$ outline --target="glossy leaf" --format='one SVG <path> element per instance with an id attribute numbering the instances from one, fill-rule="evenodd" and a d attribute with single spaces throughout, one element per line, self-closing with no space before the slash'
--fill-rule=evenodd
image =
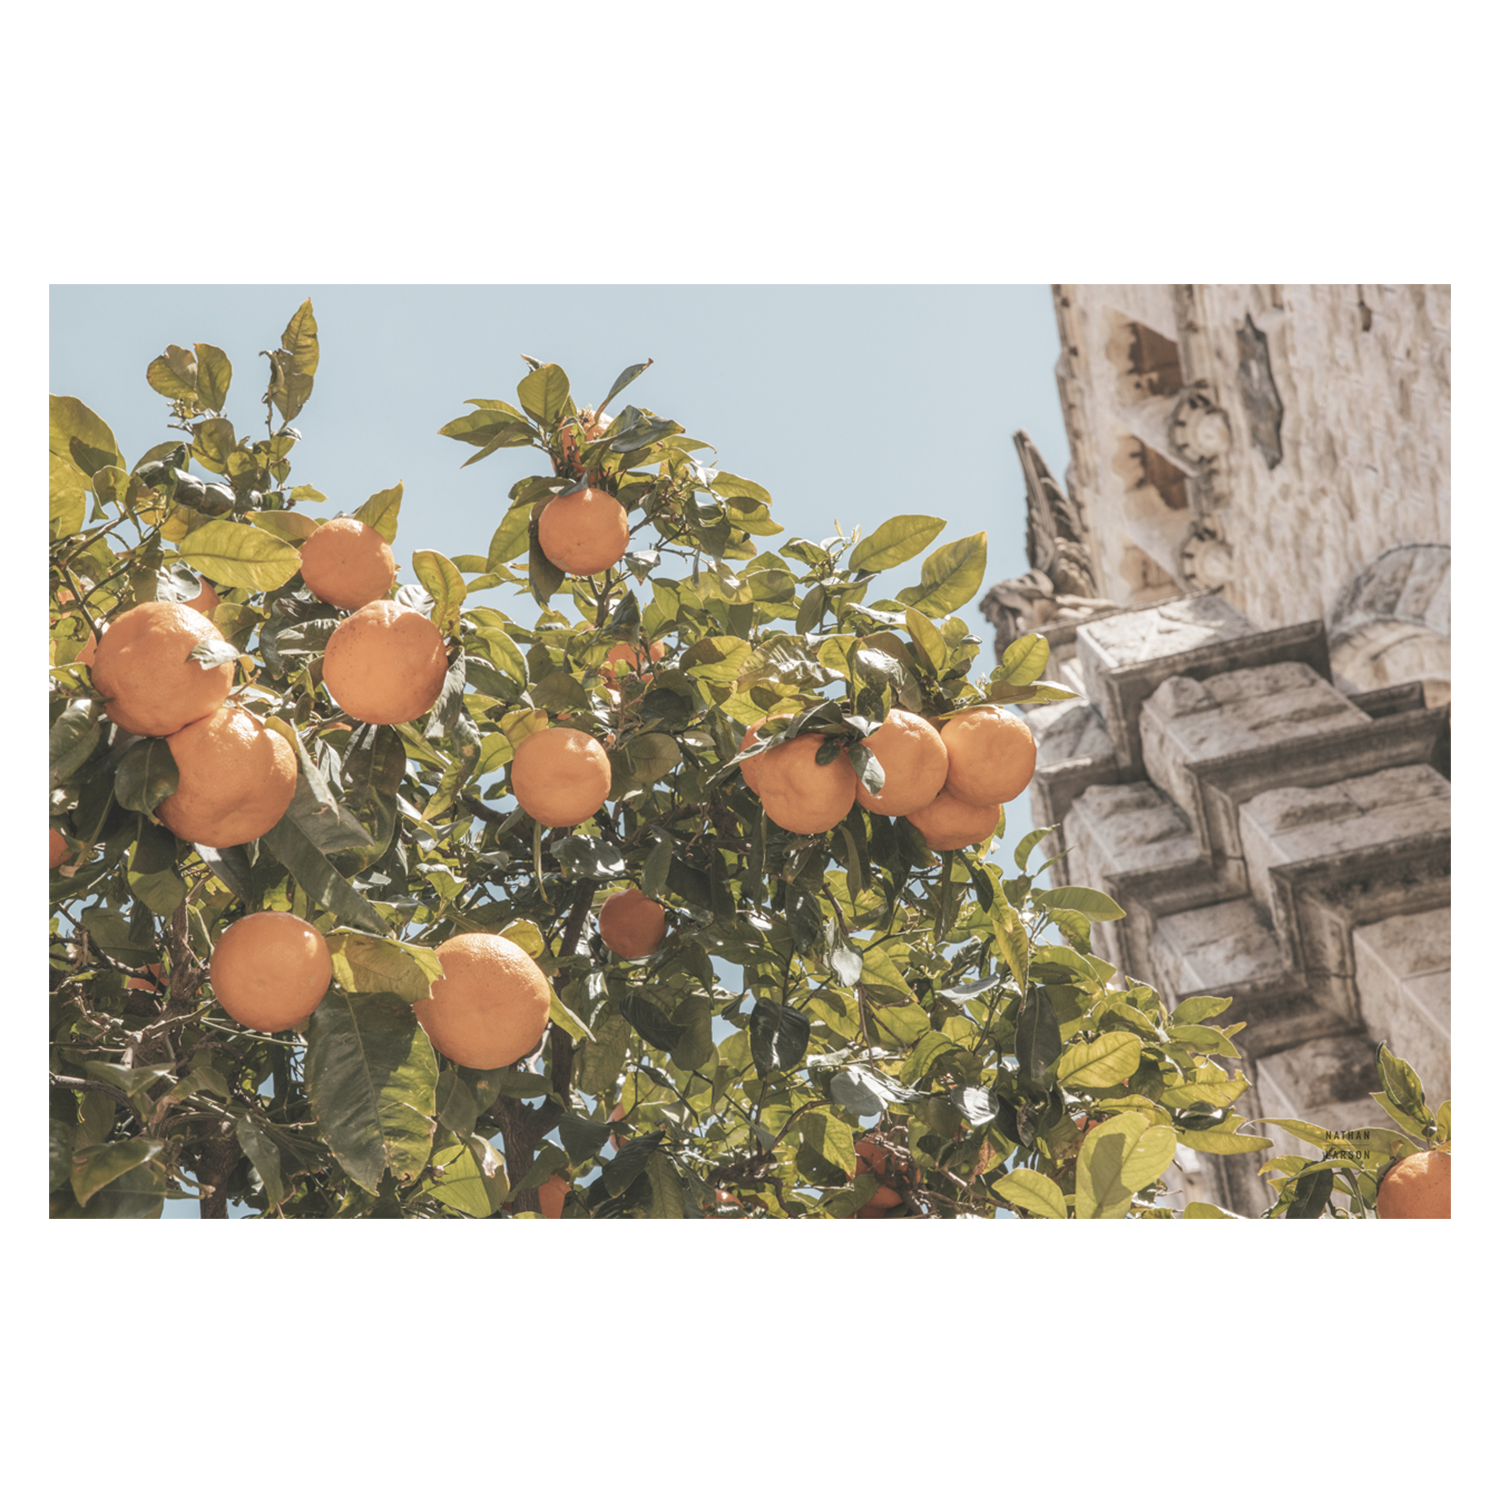
<path id="1" fill-rule="evenodd" d="M 1054 1182 L 1034 1170 L 1021 1167 L 1011 1171 L 995 1185 L 995 1192 L 1017 1207 L 1042 1218 L 1067 1219 L 1067 1208 L 1061 1188 Z"/>
<path id="2" fill-rule="evenodd" d="M 1153 1125 L 1141 1115 L 1122 1114 L 1095 1127 L 1086 1137 L 1078 1158 L 1075 1209 L 1078 1218 L 1119 1218 L 1127 1215 L 1134 1193 L 1154 1182 L 1172 1161 L 1176 1147 L 1176 1135 L 1169 1127 Z"/>
<path id="3" fill-rule="evenodd" d="M 308 1022 L 304 1077 L 322 1135 L 349 1176 L 368 1191 L 375 1192 L 388 1169 L 399 1183 L 412 1180 L 427 1161 L 433 1135 L 438 1067 L 436 1056 L 409 1003 L 397 995 L 347 995 L 334 990 L 325 997 Z"/>
<path id="4" fill-rule="evenodd" d="M 326 857 L 290 817 L 284 816 L 260 841 L 296 879 L 312 900 L 347 924 L 383 937 L 389 934 L 388 924 L 330 863 Z"/>
<path id="5" fill-rule="evenodd" d="M 336 982 L 348 992 L 364 994 L 393 993 L 409 1003 L 429 998 L 432 983 L 443 977 L 441 961 L 433 948 L 392 938 L 375 937 L 366 933 L 336 930 L 326 937 Z"/>
<path id="6" fill-rule="evenodd" d="M 237 524 L 226 520 L 210 520 L 193 531 L 179 543 L 179 553 L 183 560 L 217 584 L 256 591 L 274 590 L 287 583 L 300 570 L 300 551 L 257 527 Z"/>
<path id="7" fill-rule="evenodd" d="M 124 1174 L 150 1160 L 162 1150 L 164 1141 L 139 1138 L 89 1146 L 75 1152 L 70 1170 L 70 1182 L 79 1205 L 86 1206 L 95 1193 Z"/>
<path id="8" fill-rule="evenodd" d="M 853 548 L 846 561 L 847 569 L 877 572 L 895 567 L 920 554 L 942 531 L 948 523 L 940 518 L 916 515 L 903 515 L 886 520 Z"/>
<path id="9" fill-rule="evenodd" d="M 413 570 L 434 599 L 429 618 L 446 636 L 456 633 L 461 610 L 467 594 L 467 588 L 459 571 L 449 559 L 436 551 L 422 550 L 412 553 Z"/>
<path id="10" fill-rule="evenodd" d="M 1030 893 L 1035 904 L 1049 911 L 1064 910 L 1079 912 L 1093 921 L 1112 921 L 1124 918 L 1127 914 L 1113 899 L 1103 892 L 1075 886 L 1062 886 L 1049 889 L 1038 889 Z"/>
<path id="11" fill-rule="evenodd" d="M 354 513 L 354 518 L 376 530 L 388 544 L 394 544 L 397 536 L 399 517 L 404 485 L 398 482 L 394 487 L 374 493 Z"/>
<path id="12" fill-rule="evenodd" d="M 987 563 L 987 533 L 981 532 L 941 547 L 923 562 L 920 585 L 900 590 L 896 599 L 903 605 L 920 610 L 930 616 L 949 614 L 968 603 L 984 583 Z"/>
<path id="13" fill-rule="evenodd" d="M 49 396 L 50 418 L 49 452 L 72 466 L 88 479 L 105 466 L 127 468 L 110 427 L 82 402 L 71 396 Z"/>
<path id="14" fill-rule="evenodd" d="M 1067 1048 L 1057 1060 L 1056 1078 L 1059 1085 L 1070 1089 L 1110 1087 L 1132 1076 L 1138 1069 L 1141 1059 L 1141 1043 L 1138 1037 L 1124 1032 L 1107 1032 L 1094 1040 L 1076 1044 Z"/>
<path id="15" fill-rule="evenodd" d="M 1037 680 L 1046 667 L 1051 652 L 1046 638 L 1033 633 L 1021 636 L 1006 647 L 994 677 L 1015 686 L 1024 686 Z"/>

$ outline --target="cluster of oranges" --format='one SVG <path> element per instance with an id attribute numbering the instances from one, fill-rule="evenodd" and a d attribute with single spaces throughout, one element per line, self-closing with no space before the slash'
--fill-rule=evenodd
<path id="1" fill-rule="evenodd" d="M 1036 745 L 1024 720 L 992 704 L 959 711 L 940 724 L 898 708 L 861 744 L 879 763 L 886 779 L 880 793 L 870 792 L 858 778 L 848 753 L 841 748 L 826 764 L 818 763 L 824 737 L 815 733 L 799 735 L 741 762 L 741 775 L 773 821 L 791 833 L 809 835 L 829 831 L 845 818 L 857 802 L 871 812 L 905 818 L 922 834 L 930 849 L 940 852 L 984 843 L 995 831 L 1003 806 L 1024 791 L 1035 771 Z M 753 748 L 767 719 L 751 725 L 740 744 L 742 753 Z"/>

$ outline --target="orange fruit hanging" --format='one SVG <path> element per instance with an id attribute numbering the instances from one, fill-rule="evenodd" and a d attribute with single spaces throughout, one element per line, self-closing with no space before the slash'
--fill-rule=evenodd
<path id="1" fill-rule="evenodd" d="M 134 606 L 111 621 L 95 651 L 92 669 L 94 685 L 105 701 L 105 710 L 113 722 L 128 733 L 164 738 L 215 711 L 224 701 L 233 683 L 234 663 L 207 667 L 189 655 L 200 642 L 225 640 L 211 620 L 184 604 L 153 601 Z"/>
<path id="2" fill-rule="evenodd" d="M 57 829 L 49 827 L 49 869 L 56 869 L 68 855 L 68 845 L 66 839 Z"/>
<path id="3" fill-rule="evenodd" d="M 324 998 L 332 979 L 331 956 L 324 936 L 312 925 L 287 911 L 258 911 L 236 921 L 217 939 L 210 963 L 210 979 L 219 1005 L 241 1025 L 267 1033 L 300 1028 Z"/>
<path id="4" fill-rule="evenodd" d="M 873 1172 L 880 1184 L 864 1206 L 880 1213 L 902 1201 L 901 1191 L 893 1184 L 901 1180 L 901 1172 L 890 1151 L 878 1143 L 868 1139 L 861 1139 L 854 1144 L 858 1161 L 855 1174 L 856 1178 Z M 920 1180 L 920 1169 L 913 1174 L 916 1180 Z"/>
<path id="5" fill-rule="evenodd" d="M 510 769 L 512 789 L 522 808 L 541 825 L 549 827 L 571 827 L 594 816 L 607 801 L 612 774 L 607 753 L 595 738 L 581 731 L 553 725 L 527 737 L 516 750 Z"/>
<path id="6" fill-rule="evenodd" d="M 538 523 L 538 539 L 544 556 L 567 575 L 590 576 L 603 572 L 621 560 L 629 546 L 629 525 L 626 511 L 617 499 L 602 489 L 588 487 L 556 498 L 545 504 Z"/>
<path id="7" fill-rule="evenodd" d="M 977 805 L 1010 802 L 1024 790 L 1034 775 L 1037 751 L 1032 733 L 1021 718 L 995 705 L 985 705 L 956 714 L 942 725 L 942 738 L 948 754 L 947 790 L 962 801 Z"/>
<path id="8" fill-rule="evenodd" d="M 639 676 L 642 681 L 649 681 L 653 674 L 648 670 L 642 670 L 643 655 L 639 648 L 627 642 L 619 642 L 610 648 L 604 660 L 603 671 L 606 676 L 617 679 L 633 674 Z M 649 646 L 649 662 L 654 663 L 659 662 L 665 654 L 664 644 L 660 641 L 652 641 Z"/>
<path id="9" fill-rule="evenodd" d="M 201 579 L 199 593 L 185 603 L 187 607 L 209 617 L 222 601 L 207 579 Z"/>
<path id="10" fill-rule="evenodd" d="M 1377 1197 L 1377 1217 L 1384 1219 L 1425 1218 L 1451 1218 L 1451 1154 L 1430 1149 L 1405 1157 L 1392 1166 L 1383 1179 Z"/>
<path id="11" fill-rule="evenodd" d="M 817 765 L 816 756 L 826 738 L 815 733 L 799 736 L 761 754 L 758 793 L 767 815 L 782 828 L 798 835 L 823 833 L 835 827 L 853 808 L 858 781 L 846 751 L 841 748 L 827 765 Z"/>
<path id="12" fill-rule="evenodd" d="M 301 546 L 301 570 L 303 581 L 316 597 L 341 609 L 355 610 L 386 596 L 395 579 L 397 569 L 391 547 L 379 531 L 349 515 L 326 521 Z"/>
<path id="13" fill-rule="evenodd" d="M 981 844 L 993 834 L 1001 816 L 1001 805 L 997 803 L 981 806 L 968 803 L 954 796 L 945 788 L 930 804 L 906 815 L 908 820 L 920 832 L 932 851 L 941 852 Z"/>
<path id="14" fill-rule="evenodd" d="M 561 1218 L 566 1197 L 571 1190 L 571 1185 L 567 1178 L 559 1174 L 554 1174 L 537 1189 L 541 1214 L 544 1218 L 553 1219 Z"/>
<path id="15" fill-rule="evenodd" d="M 426 715 L 440 698 L 449 667 L 442 634 L 425 614 L 383 598 L 362 606 L 340 623 L 330 637 L 323 659 L 323 682 L 340 708 L 356 719 L 373 724 L 401 724 Z"/>
<path id="16" fill-rule="evenodd" d="M 856 799 L 865 809 L 888 816 L 905 815 L 930 804 L 942 789 L 948 774 L 948 755 L 941 736 L 923 717 L 895 708 L 875 731 L 861 743 L 875 756 L 885 774 L 885 784 L 880 794 L 869 793 L 861 782 L 856 788 Z"/>
<path id="17" fill-rule="evenodd" d="M 179 773 L 178 789 L 156 807 L 156 817 L 177 836 L 189 842 L 217 848 L 230 847 L 261 837 L 278 823 L 292 801 L 297 779 L 297 756 L 282 735 L 265 727 L 264 721 L 239 705 L 228 705 L 192 723 L 166 739 Z"/>
<path id="18" fill-rule="evenodd" d="M 739 768 L 742 778 L 749 789 L 758 796 L 760 785 L 760 776 L 765 760 L 765 753 L 741 763 Z M 750 726 L 743 737 L 739 747 L 741 752 L 747 750 L 760 738 L 759 731 L 769 720 L 763 717 Z M 780 713 L 770 716 L 771 721 L 785 720 L 794 716 L 789 713 Z"/>
<path id="19" fill-rule="evenodd" d="M 666 935 L 666 913 L 659 903 L 647 897 L 637 887 L 614 892 L 604 902 L 598 915 L 598 926 L 601 939 L 614 954 L 627 959 L 642 959 L 657 951 Z"/>
<path id="20" fill-rule="evenodd" d="M 433 982 L 430 996 L 415 1003 L 414 1011 L 437 1051 L 460 1065 L 483 1070 L 508 1066 L 535 1051 L 547 1024 L 552 994 L 545 975 L 524 949 L 510 940 L 495 934 L 463 933 L 443 941 L 435 950 L 443 966 L 443 978 Z"/>

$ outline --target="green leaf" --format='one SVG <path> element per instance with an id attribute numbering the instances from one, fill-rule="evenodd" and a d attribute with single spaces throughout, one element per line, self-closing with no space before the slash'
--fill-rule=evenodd
<path id="1" fill-rule="evenodd" d="M 126 1173 L 154 1158 L 163 1149 L 164 1141 L 137 1139 L 87 1146 L 76 1152 L 72 1161 L 70 1181 L 79 1206 L 86 1206 L 95 1193 Z"/>
<path id="2" fill-rule="evenodd" d="M 147 738 L 134 743 L 120 759 L 115 775 L 115 798 L 125 809 L 151 815 L 162 800 L 177 791 L 179 775 L 172 753 L 165 739 Z"/>
<path id="3" fill-rule="evenodd" d="M 1061 1219 L 1067 1218 L 1067 1207 L 1061 1188 L 1054 1182 L 1034 1170 L 1022 1167 L 1011 1171 L 995 1185 L 995 1192 L 1019 1208 L 1042 1217 Z"/>
<path id="4" fill-rule="evenodd" d="M 734 636 L 714 636 L 699 640 L 684 653 L 679 664 L 682 670 L 697 678 L 710 682 L 733 683 L 738 679 L 753 650 L 748 642 Z"/>
<path id="5" fill-rule="evenodd" d="M 568 377 L 559 365 L 546 364 L 530 372 L 518 383 L 517 392 L 519 403 L 526 413 L 541 426 L 551 429 L 563 414 L 570 392 Z"/>
<path id="6" fill-rule="evenodd" d="M 379 914 L 328 861 L 325 856 L 289 816 L 285 817 L 259 841 L 296 879 L 314 902 L 348 925 L 382 936 L 389 936 L 389 926 Z"/>
<path id="7" fill-rule="evenodd" d="M 86 762 L 101 738 L 102 728 L 99 722 L 101 704 L 95 700 L 81 699 L 69 703 L 52 724 L 49 731 L 49 782 L 54 790 L 66 783 Z"/>
<path id="8" fill-rule="evenodd" d="M 526 504 L 511 508 L 493 534 L 489 546 L 486 561 L 488 569 L 494 570 L 514 560 L 527 550 L 531 515 L 531 507 Z"/>
<path id="9" fill-rule="evenodd" d="M 941 533 L 947 523 L 940 518 L 916 515 L 903 515 L 886 520 L 872 533 L 855 545 L 846 562 L 847 569 L 880 572 L 899 565 L 918 555 Z"/>
<path id="10" fill-rule="evenodd" d="M 268 396 L 286 421 L 292 421 L 310 397 L 319 360 L 317 326 L 310 299 L 306 299 L 293 316 L 282 335 L 280 351 L 267 351 L 272 358 L 273 370 Z"/>
<path id="11" fill-rule="evenodd" d="M 376 530 L 388 544 L 394 544 L 397 534 L 399 515 L 403 492 L 403 484 L 398 482 L 394 487 L 375 493 L 355 511 L 354 518 Z"/>
<path id="12" fill-rule="evenodd" d="M 1125 911 L 1107 894 L 1087 888 L 1074 886 L 1062 886 L 1049 889 L 1038 889 L 1031 892 L 1032 903 L 1049 911 L 1059 909 L 1080 912 L 1092 921 L 1113 921 L 1126 917 Z"/>
<path id="13" fill-rule="evenodd" d="M 461 609 L 467 594 L 467 588 L 458 570 L 446 556 L 430 549 L 413 552 L 413 568 L 418 578 L 435 600 L 430 615 L 432 621 L 445 636 L 457 633 Z"/>
<path id="14" fill-rule="evenodd" d="M 198 401 L 207 409 L 218 412 L 224 409 L 231 381 L 232 365 L 223 350 L 206 343 L 195 343 L 197 369 L 196 376 L 196 393 Z"/>
<path id="15" fill-rule="evenodd" d="M 300 551 L 254 526 L 217 519 L 208 521 L 177 544 L 181 559 L 217 584 L 263 592 L 279 588 L 296 575 L 300 568 Z"/>
<path id="16" fill-rule="evenodd" d="M 246 1113 L 236 1111 L 235 1134 L 241 1149 L 254 1167 L 266 1189 L 268 1211 L 284 1200 L 288 1192 L 282 1181 L 280 1152 L 273 1138 Z"/>
<path id="17" fill-rule="evenodd" d="M 146 379 L 151 388 L 172 401 L 187 404 L 199 410 L 203 406 L 197 395 L 198 377 L 196 355 L 175 344 L 169 344 L 164 354 L 153 359 L 147 367 Z"/>
<path id="18" fill-rule="evenodd" d="M 468 1217 L 486 1218 L 493 1212 L 490 1197 L 486 1190 L 479 1165 L 467 1142 L 461 1141 L 441 1148 L 433 1153 L 431 1163 L 435 1173 L 442 1173 L 425 1188 L 426 1196 Z"/>
<path id="19" fill-rule="evenodd" d="M 1223 1012 L 1233 1003 L 1232 998 L 1224 998 L 1204 996 L 1197 996 L 1184 999 L 1171 1014 L 1170 1022 L 1182 1024 L 1194 1024 L 1210 1018 Z"/>
<path id="20" fill-rule="evenodd" d="M 1378 1049 L 1377 1060 L 1382 1087 L 1387 1097 L 1398 1109 L 1414 1115 L 1426 1124 L 1431 1122 L 1431 1114 L 1426 1105 L 1424 1092 L 1418 1075 L 1405 1061 L 1395 1056 L 1382 1041 Z"/>
<path id="21" fill-rule="evenodd" d="M 1152 1125 L 1146 1117 L 1134 1113 L 1118 1115 L 1089 1131 L 1078 1157 L 1075 1209 L 1078 1218 L 1125 1218 L 1134 1193 L 1156 1181 L 1173 1159 L 1177 1144 L 1175 1132 L 1167 1126 Z"/>
<path id="22" fill-rule="evenodd" d="M 595 1037 L 588 1027 L 561 999 L 549 983 L 550 1000 L 549 1011 L 549 1021 L 557 1025 L 570 1036 L 576 1040 L 594 1041 Z"/>
<path id="23" fill-rule="evenodd" d="M 108 425 L 76 397 L 49 396 L 50 414 L 49 453 L 68 463 L 89 479 L 106 465 L 126 469 L 125 461 Z"/>
<path id="24" fill-rule="evenodd" d="M 391 993 L 410 1003 L 429 998 L 432 983 L 443 977 L 441 961 L 433 948 L 392 938 L 383 938 L 346 930 L 334 930 L 326 938 L 336 982 L 348 992 L 363 994 Z"/>
<path id="25" fill-rule="evenodd" d="M 1141 1043 L 1136 1036 L 1121 1032 L 1107 1032 L 1092 1041 L 1079 1043 L 1067 1048 L 1058 1060 L 1056 1077 L 1059 1084 L 1070 1089 L 1110 1087 L 1132 1076 L 1140 1065 Z"/>
<path id="26" fill-rule="evenodd" d="M 757 1070 L 762 1076 L 795 1068 L 805 1055 L 810 1034 L 810 1021 L 804 1014 L 780 1003 L 759 997 L 749 1019 L 750 1049 Z"/>
<path id="27" fill-rule="evenodd" d="M 367 1191 L 377 1192 L 383 1175 L 389 1169 L 398 1182 L 411 1181 L 427 1162 L 433 1136 L 438 1066 L 435 1052 L 408 1002 L 396 995 L 348 995 L 332 989 L 314 1012 L 308 1025 L 304 1075 L 321 1134 L 346 1172 Z"/>
<path id="28" fill-rule="evenodd" d="M 940 633 L 927 616 L 914 609 L 907 609 L 906 614 L 906 626 L 916 653 L 927 670 L 935 676 L 939 676 L 950 658 L 950 648 Z"/>
<path id="29" fill-rule="evenodd" d="M 51 1215 L 58 1218 L 107 1219 L 158 1219 L 161 1215 L 166 1186 L 165 1166 L 158 1160 L 150 1160 L 124 1173 L 92 1194 L 86 1206 L 80 1206 L 72 1194 L 59 1194 L 52 1201 Z"/>
<path id="30" fill-rule="evenodd" d="M 646 1175 L 651 1185 L 652 1203 L 649 1218 L 680 1219 L 684 1217 L 684 1193 L 680 1174 L 670 1156 L 665 1152 L 655 1152 L 646 1162 Z"/>
<path id="31" fill-rule="evenodd" d="M 931 615 L 949 614 L 968 602 L 983 585 L 987 563 L 987 533 L 981 532 L 941 547 L 923 562 L 920 585 L 901 590 L 897 595 L 898 602 Z"/>
<path id="32" fill-rule="evenodd" d="M 1179 1130 L 1178 1135 L 1182 1144 L 1193 1150 L 1218 1155 L 1244 1154 L 1263 1150 L 1274 1144 L 1269 1137 L 1240 1134 L 1237 1128 L 1246 1122 L 1236 1115 L 1226 1121 L 1222 1126 L 1207 1130 Z"/>
<path id="33" fill-rule="evenodd" d="M 1059 1023 L 1045 989 L 1033 986 L 1028 991 L 1019 1009 L 1016 1024 L 1016 1052 L 1022 1075 L 1032 1082 L 1039 1083 L 1045 1079 L 1051 1066 L 1061 1056 L 1062 1048 Z"/>
<path id="34" fill-rule="evenodd" d="M 621 1014 L 609 1014 L 602 1022 L 595 1017 L 595 1040 L 574 1051 L 578 1060 L 577 1085 L 586 1094 L 597 1095 L 613 1087 L 623 1069 L 629 1044 L 631 1026 Z"/>
<path id="35" fill-rule="evenodd" d="M 1045 638 L 1036 634 L 1026 634 L 1012 642 L 1006 649 L 990 680 L 1005 682 L 1015 686 L 1025 686 L 1035 681 L 1046 667 L 1051 648 Z"/>
<path id="36" fill-rule="evenodd" d="M 613 1197 L 619 1197 L 641 1173 L 662 1143 L 664 1132 L 657 1130 L 624 1142 L 614 1157 L 603 1169 L 601 1180 L 606 1192 Z"/>
<path id="37" fill-rule="evenodd" d="M 1237 1219 L 1243 1217 L 1223 1209 L 1216 1205 L 1205 1201 L 1195 1201 L 1187 1205 L 1183 1212 L 1183 1219 Z"/>
<path id="38" fill-rule="evenodd" d="M 1184 1083 L 1164 1090 L 1159 1099 L 1161 1105 L 1170 1110 L 1182 1110 L 1193 1104 L 1207 1104 L 1215 1108 L 1228 1108 L 1245 1092 L 1249 1085 L 1241 1075 L 1232 1081 Z"/>
<path id="39" fill-rule="evenodd" d="M 54 539 L 75 534 L 83 529 L 88 512 L 89 488 L 82 474 L 72 462 L 52 453 L 49 457 L 49 537 Z"/>
<path id="40" fill-rule="evenodd" d="M 825 1161 L 835 1168 L 853 1176 L 858 1165 L 853 1129 L 847 1122 L 822 1109 L 805 1114 L 798 1123 L 802 1139 Z"/>

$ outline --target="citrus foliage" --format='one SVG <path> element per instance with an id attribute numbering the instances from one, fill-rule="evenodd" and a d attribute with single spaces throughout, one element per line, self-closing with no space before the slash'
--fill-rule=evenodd
<path id="1" fill-rule="evenodd" d="M 1058 700 L 1041 637 L 1018 640 L 991 673 L 975 673 L 981 646 L 956 613 L 985 582 L 983 533 L 928 552 L 918 585 L 882 597 L 880 574 L 927 551 L 944 524 L 922 514 L 892 518 L 864 537 L 788 538 L 761 486 L 710 464 L 711 447 L 643 406 L 599 416 L 647 366 L 627 368 L 598 408 L 577 408 L 563 370 L 530 360 L 513 403 L 484 398 L 441 430 L 485 458 L 502 447 L 532 447 L 550 470 L 514 484 L 483 555 L 416 554 L 395 600 L 428 616 L 444 637 L 448 673 L 433 711 L 412 723 L 366 724 L 343 712 L 322 682 L 323 651 L 346 613 L 304 588 L 298 565 L 324 494 L 290 481 L 294 417 L 312 396 L 319 348 L 311 304 L 303 304 L 272 353 L 265 437 L 240 436 L 223 413 L 232 366 L 213 346 L 172 347 L 146 371 L 182 434 L 127 463 L 106 423 L 75 397 L 53 397 L 51 439 L 51 824 L 68 851 L 52 873 L 51 1210 L 60 1217 L 151 1217 L 198 1182 L 215 1213 L 231 1198 L 272 1217 L 483 1216 L 538 1212 L 544 1184 L 571 1181 L 561 1217 L 849 1217 L 861 1211 L 924 1216 L 1174 1217 L 1158 1193 L 1174 1152 L 1253 1153 L 1270 1142 L 1240 1130 L 1236 1027 L 1211 1024 L 1230 1001 L 1199 996 L 1175 1010 L 1091 953 L 1091 925 L 1124 915 L 1103 893 L 1042 886 L 1028 862 L 1047 829 L 1023 839 L 1010 873 L 969 847 L 935 856 L 911 822 L 854 807 L 830 833 L 797 837 L 770 820 L 738 771 L 747 727 L 768 719 L 776 732 L 745 755 L 808 732 L 821 733 L 820 763 L 847 749 L 864 789 L 879 794 L 885 771 L 860 744 L 897 708 L 936 719 L 968 706 Z M 168 745 L 112 727 L 84 657 L 91 635 L 141 601 L 193 599 L 211 581 L 235 693 L 296 751 L 297 793 L 276 827 L 250 844 L 218 849 L 181 842 L 154 815 L 178 781 Z M 488 1072 L 455 1066 L 433 1048 L 413 1009 L 442 974 L 436 945 L 466 932 L 502 933 L 534 957 L 551 983 L 551 1023 L 532 1057 Z M 235 921 L 256 910 L 292 912 L 326 935 L 334 982 L 302 1032 L 266 1034 L 236 1024 L 214 1000 L 208 974 L 215 943 Z M 561 722 L 608 747 L 606 806 L 576 827 L 544 827 L 510 802 L 508 768 L 527 738 Z M 631 542 L 619 565 L 595 576 L 568 576 L 541 550 L 538 513 L 552 498 L 590 487 L 626 507 Z M 610 894 L 637 889 L 668 912 L 666 940 L 643 960 L 623 960 L 600 941 L 594 917 Z M 403 490 L 396 484 L 353 512 L 389 543 L 397 539 Z M 540 613 L 523 621 L 502 609 L 509 588 L 530 593 Z"/>

